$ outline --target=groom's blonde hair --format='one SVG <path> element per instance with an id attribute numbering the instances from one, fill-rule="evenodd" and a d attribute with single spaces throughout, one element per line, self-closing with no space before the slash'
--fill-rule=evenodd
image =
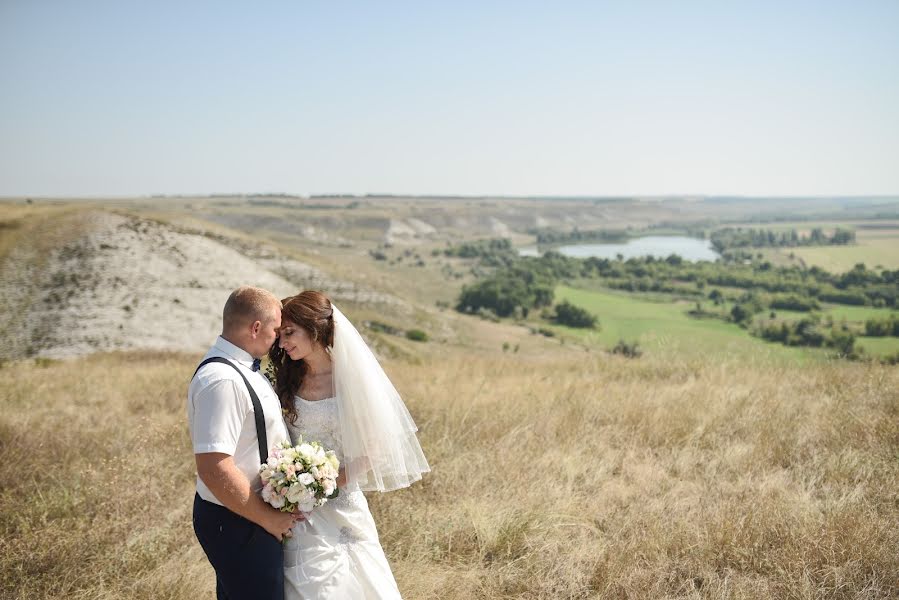
<path id="1" fill-rule="evenodd" d="M 280 310 L 281 302 L 275 295 L 265 289 L 249 286 L 241 286 L 231 293 L 223 309 L 223 331 L 232 331 L 237 328 L 259 321 L 266 323 L 276 318 L 276 311 Z"/>

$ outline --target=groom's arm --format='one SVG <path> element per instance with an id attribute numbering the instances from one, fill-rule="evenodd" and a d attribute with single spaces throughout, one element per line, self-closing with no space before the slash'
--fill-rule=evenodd
<path id="1" fill-rule="evenodd" d="M 233 512 L 261 526 L 278 539 L 291 527 L 296 517 L 290 513 L 283 513 L 266 504 L 257 494 L 253 493 L 248 477 L 235 464 L 233 458 L 247 416 L 252 410 L 250 400 L 243 383 L 235 380 L 229 370 L 226 377 L 215 379 L 191 394 L 189 408 L 192 412 L 191 436 L 198 476 L 221 504 Z"/>
<path id="2" fill-rule="evenodd" d="M 235 465 L 232 456 L 222 453 L 197 453 L 195 457 L 197 472 L 203 482 L 220 502 L 231 511 L 259 525 L 280 540 L 282 536 L 298 519 L 298 515 L 279 511 L 265 503 L 259 496 L 252 492 L 250 484 L 246 477 Z"/>

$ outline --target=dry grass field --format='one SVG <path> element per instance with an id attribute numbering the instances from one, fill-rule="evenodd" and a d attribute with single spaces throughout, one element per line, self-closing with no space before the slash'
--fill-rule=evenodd
<path id="1" fill-rule="evenodd" d="M 844 272 L 853 268 L 855 264 L 862 263 L 869 267 L 877 267 L 891 269 L 899 269 L 899 228 L 885 229 L 861 229 L 857 231 L 857 244 L 838 248 L 807 247 L 795 249 L 795 255 L 804 260 L 807 265 L 815 265 L 833 272 Z"/>
<path id="2" fill-rule="evenodd" d="M 779 266 L 790 266 L 795 265 L 807 267 L 815 266 L 834 273 L 841 273 L 851 270 L 857 263 L 863 263 L 869 268 L 893 270 L 899 268 L 899 224 L 887 220 L 868 222 L 860 221 L 808 223 L 792 223 L 768 224 L 764 227 L 776 231 L 795 229 L 803 235 L 807 235 L 812 227 L 821 227 L 828 233 L 839 227 L 852 229 L 856 235 L 856 243 L 844 246 L 810 246 L 755 249 L 764 255 L 766 259 Z M 753 227 L 750 223 L 745 227 Z"/>
<path id="3" fill-rule="evenodd" d="M 798 367 L 713 358 L 646 357 L 633 361 L 596 353 L 525 356 L 456 351 L 415 362 L 392 360 L 385 365 L 421 427 L 421 441 L 434 471 L 409 490 L 369 497 L 382 540 L 403 594 L 409 598 L 837 598 L 899 598 L 899 370 L 844 361 Z M 0 598 L 183 599 L 213 597 L 214 576 L 194 538 L 189 518 L 194 474 L 184 414 L 185 388 L 197 356 L 145 352 L 100 354 L 65 361 L 7 362 L 0 371 Z"/>

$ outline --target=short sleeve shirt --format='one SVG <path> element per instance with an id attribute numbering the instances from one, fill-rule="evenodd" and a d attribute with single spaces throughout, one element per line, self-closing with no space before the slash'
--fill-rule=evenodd
<path id="1" fill-rule="evenodd" d="M 261 485 L 258 474 L 261 461 L 259 454 L 253 405 L 244 382 L 232 367 L 219 363 L 210 363 L 199 370 L 189 386 L 187 404 L 188 419 L 194 453 L 223 453 L 232 456 L 236 467 L 247 477 L 253 490 L 260 491 Z M 270 447 L 290 439 L 277 396 L 263 373 L 252 371 L 253 356 L 220 336 L 204 358 L 223 357 L 239 367 L 258 396 L 264 414 L 267 439 Z M 205 500 L 222 505 L 198 476 L 196 482 L 197 493 Z"/>

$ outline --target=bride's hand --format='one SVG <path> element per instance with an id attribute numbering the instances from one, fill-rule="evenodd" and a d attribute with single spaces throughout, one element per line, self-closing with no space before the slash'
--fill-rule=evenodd
<path id="1" fill-rule="evenodd" d="M 345 467 L 341 466 L 338 472 L 338 476 L 336 482 L 338 489 L 344 489 L 347 484 Z"/>

